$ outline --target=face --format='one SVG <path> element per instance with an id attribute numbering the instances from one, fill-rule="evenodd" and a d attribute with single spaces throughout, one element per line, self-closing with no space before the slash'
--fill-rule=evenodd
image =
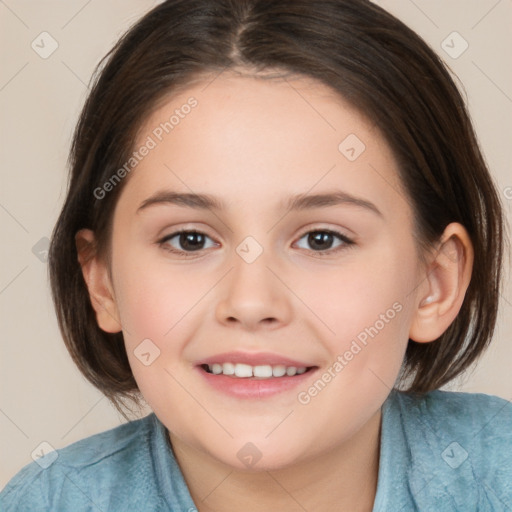
<path id="1" fill-rule="evenodd" d="M 392 388 L 401 367 L 417 297 L 414 291 L 422 275 L 413 232 L 413 215 L 400 185 L 396 161 L 378 129 L 322 84 L 303 79 L 285 81 L 263 80 L 224 73 L 211 82 L 198 84 L 159 107 L 141 129 L 136 147 L 141 158 L 130 174 L 114 211 L 112 247 L 112 288 L 132 370 L 144 398 L 173 435 L 189 445 L 233 467 L 246 468 L 248 457 L 260 457 L 258 468 L 278 468 L 325 453 L 350 441 L 377 413 Z"/>

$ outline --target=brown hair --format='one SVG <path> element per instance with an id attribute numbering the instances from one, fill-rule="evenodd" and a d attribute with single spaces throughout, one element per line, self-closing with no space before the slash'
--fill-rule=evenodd
<path id="1" fill-rule="evenodd" d="M 398 161 L 402 182 L 415 216 L 417 236 L 423 248 L 437 241 L 449 222 L 459 222 L 468 230 L 475 252 L 472 278 L 459 314 L 447 331 L 435 343 L 408 342 L 402 376 L 411 380 L 407 391 L 423 393 L 441 387 L 469 367 L 486 348 L 492 337 L 496 321 L 501 282 L 504 229 L 502 207 L 477 142 L 463 99 L 442 61 L 417 34 L 381 8 L 365 0 L 168 0 L 149 12 L 124 35 L 97 67 L 93 86 L 77 124 L 70 153 L 70 178 L 67 197 L 52 237 L 49 255 L 51 286 L 60 329 L 71 356 L 84 376 L 107 396 L 121 413 L 128 400 L 140 405 L 140 395 L 127 358 L 122 333 L 108 334 L 98 327 L 80 267 L 74 237 L 82 227 L 96 232 L 98 254 L 108 254 L 113 211 L 126 179 L 100 200 L 92 192 L 103 184 L 126 162 L 133 150 L 138 130 L 159 101 L 207 73 L 219 73 L 227 69 L 268 70 L 314 78 L 332 88 L 380 128 Z"/>

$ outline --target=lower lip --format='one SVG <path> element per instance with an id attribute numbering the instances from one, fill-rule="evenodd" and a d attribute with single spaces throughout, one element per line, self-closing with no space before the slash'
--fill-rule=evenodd
<path id="1" fill-rule="evenodd" d="M 196 367 L 208 384 L 217 390 L 228 395 L 238 398 L 252 399 L 253 398 L 264 398 L 279 394 L 293 389 L 304 383 L 317 369 L 313 368 L 300 375 L 261 379 L 255 378 L 240 378 L 218 374 L 213 374 L 206 372 L 202 367 Z"/>

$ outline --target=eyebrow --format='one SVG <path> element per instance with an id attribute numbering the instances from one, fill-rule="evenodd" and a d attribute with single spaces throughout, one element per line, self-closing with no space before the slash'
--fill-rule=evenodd
<path id="1" fill-rule="evenodd" d="M 374 213 L 379 216 L 384 217 L 382 213 L 372 202 L 352 195 L 343 191 L 334 191 L 329 193 L 315 194 L 300 194 L 290 197 L 285 203 L 281 205 L 284 209 L 291 211 L 305 210 L 324 207 L 343 205 L 351 205 L 362 208 Z M 218 198 L 207 194 L 187 193 L 181 193 L 169 190 L 161 190 L 144 200 L 137 209 L 137 213 L 151 206 L 156 205 L 174 204 L 175 205 L 204 210 L 208 209 L 217 211 L 226 209 L 226 204 Z"/>

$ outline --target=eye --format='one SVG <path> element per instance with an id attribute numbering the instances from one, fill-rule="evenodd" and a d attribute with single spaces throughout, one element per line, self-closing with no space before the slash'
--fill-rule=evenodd
<path id="1" fill-rule="evenodd" d="M 192 230 L 181 230 L 170 234 L 158 241 L 158 244 L 168 251 L 185 257 L 190 256 L 195 252 L 199 252 L 220 245 L 203 232 Z M 304 234 L 297 243 L 298 248 L 312 251 L 318 255 L 326 255 L 335 253 L 341 250 L 345 249 L 354 244 L 354 242 L 344 235 L 336 231 L 323 229 L 319 229 L 310 231 Z M 303 239 L 309 247 L 300 246 Z"/>
<path id="2" fill-rule="evenodd" d="M 185 254 L 192 252 L 199 251 L 218 245 L 218 244 L 205 234 L 201 232 L 192 230 L 181 230 L 165 237 L 158 242 L 163 248 L 172 252 Z M 208 240 L 211 242 L 210 245 L 207 245 Z"/>
<path id="3" fill-rule="evenodd" d="M 333 253 L 346 248 L 354 244 L 354 242 L 344 235 L 338 232 L 330 230 L 314 230 L 308 232 L 302 236 L 297 244 L 302 248 L 313 251 L 320 254 L 329 253 Z M 306 244 L 309 244 L 310 248 L 301 246 L 298 244 L 304 239 Z"/>

